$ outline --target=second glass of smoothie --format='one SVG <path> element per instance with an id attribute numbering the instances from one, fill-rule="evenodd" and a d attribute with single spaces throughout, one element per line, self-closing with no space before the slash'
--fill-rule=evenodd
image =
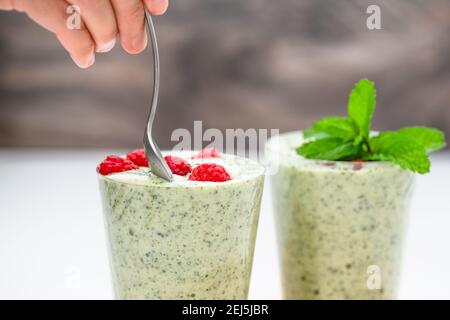
<path id="1" fill-rule="evenodd" d="M 192 165 L 212 162 L 220 164 L 225 167 L 233 179 L 225 182 L 207 182 L 189 181 L 185 177 L 175 176 L 175 181 L 169 183 L 151 174 L 148 168 L 144 168 L 105 176 L 99 175 L 100 186 L 110 248 L 109 249 L 116 298 L 123 299 L 247 299 L 264 177 L 264 168 L 255 161 L 230 155 L 222 155 L 221 159 L 203 159 L 189 160 Z M 171 152 L 169 154 L 190 159 L 192 152 Z"/>
<path id="2" fill-rule="evenodd" d="M 294 132 L 275 137 L 267 144 L 266 155 L 276 172 L 271 178 L 271 185 L 281 263 L 284 296 L 288 299 L 394 299 L 396 294 L 400 268 L 402 247 L 408 207 L 413 184 L 413 174 L 393 164 L 382 162 L 339 162 L 312 160 L 305 159 L 296 153 L 296 148 L 302 144 L 302 132 Z"/>

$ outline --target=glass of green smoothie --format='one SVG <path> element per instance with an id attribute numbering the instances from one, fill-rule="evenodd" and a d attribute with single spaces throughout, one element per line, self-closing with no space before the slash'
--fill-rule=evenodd
<path id="1" fill-rule="evenodd" d="M 414 173 L 428 173 L 430 166 L 427 152 L 435 151 L 445 146 L 445 137 L 439 130 L 422 127 L 412 127 L 381 133 L 371 132 L 370 128 L 372 115 L 375 108 L 375 89 L 373 83 L 362 79 L 355 87 L 350 96 L 348 117 L 328 117 L 314 123 L 308 130 L 288 133 L 272 138 L 266 146 L 266 156 L 271 166 L 271 188 L 275 217 L 284 296 L 288 299 L 392 299 L 396 297 L 401 264 L 402 244 L 405 234 L 408 209 L 414 182 Z"/>
<path id="2" fill-rule="evenodd" d="M 277 231 L 279 252 L 281 263 L 284 296 L 289 299 L 389 299 L 395 297 L 400 266 L 402 240 L 404 236 L 407 212 L 415 175 L 393 164 L 385 162 L 346 162 L 304 159 L 297 154 L 295 150 L 302 142 L 302 132 L 295 132 L 278 136 L 267 144 L 267 155 L 276 161 L 279 156 L 278 171 L 271 178 L 271 188 Z M 381 281 L 381 285 L 377 286 L 377 275 Z M 372 269 L 380 274 L 373 274 Z"/>
<path id="3" fill-rule="evenodd" d="M 124 171 L 98 175 L 108 238 L 110 259 L 116 299 L 247 299 L 264 179 L 264 168 L 255 161 L 226 154 L 210 153 L 204 157 L 196 157 L 193 152 L 183 151 L 164 152 L 174 159 L 183 159 L 185 165 L 177 169 L 192 168 L 184 173 L 174 170 L 174 182 L 168 182 L 152 174 L 147 166 L 133 167 Z M 211 168 L 197 175 L 198 180 L 192 180 L 197 167 L 210 164 L 221 166 L 226 172 L 228 179 L 213 181 L 199 181 L 213 170 Z M 218 175 L 208 177 L 214 180 Z"/>

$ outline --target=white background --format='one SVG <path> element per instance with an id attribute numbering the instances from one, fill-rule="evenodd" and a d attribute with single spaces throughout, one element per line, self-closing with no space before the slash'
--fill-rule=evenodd
<path id="1" fill-rule="evenodd" d="M 9 151 L 0 149 L 0 299 L 28 298 L 35 299 L 111 299 L 112 294 L 100 200 L 96 178 L 95 168 L 107 151 Z M 418 177 L 411 212 L 405 251 L 399 299 L 450 299 L 450 153 L 442 153 L 433 159 L 432 174 Z M 281 290 L 268 180 L 264 195 L 256 248 L 250 293 L 250 299 L 281 299 Z"/>

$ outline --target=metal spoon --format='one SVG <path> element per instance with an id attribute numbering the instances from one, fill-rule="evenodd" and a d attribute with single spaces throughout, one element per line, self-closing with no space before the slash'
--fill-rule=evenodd
<path id="1" fill-rule="evenodd" d="M 145 11 L 148 33 L 151 39 L 154 63 L 154 87 L 151 108 L 148 118 L 143 140 L 144 144 L 144 148 L 150 167 L 152 173 L 168 181 L 173 181 L 173 176 L 169 168 L 152 136 L 152 129 L 156 111 L 158 100 L 160 77 L 160 68 L 158 47 L 156 34 L 150 13 L 145 8 Z"/>

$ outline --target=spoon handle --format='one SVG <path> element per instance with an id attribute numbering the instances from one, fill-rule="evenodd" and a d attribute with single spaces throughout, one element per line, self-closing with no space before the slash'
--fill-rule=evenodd
<path id="1" fill-rule="evenodd" d="M 144 148 L 149 164 L 151 172 L 160 177 L 168 181 L 173 181 L 173 176 L 171 171 L 163 157 L 160 150 L 154 140 L 152 134 L 153 124 L 155 117 L 158 99 L 160 80 L 160 65 L 158 47 L 155 29 L 153 23 L 151 16 L 147 9 L 145 9 L 145 13 L 148 32 L 151 39 L 153 53 L 154 67 L 154 85 L 151 108 L 148 118 L 143 140 Z"/>
<path id="2" fill-rule="evenodd" d="M 150 14 L 146 8 L 145 12 L 147 23 L 148 32 L 150 36 L 152 45 L 153 56 L 154 64 L 154 87 L 153 91 L 151 109 L 150 113 L 148 117 L 147 128 L 148 133 L 151 134 L 153 124 L 155 117 L 157 107 L 159 95 L 160 79 L 160 63 L 158 46 L 156 34 L 153 22 Z"/>

